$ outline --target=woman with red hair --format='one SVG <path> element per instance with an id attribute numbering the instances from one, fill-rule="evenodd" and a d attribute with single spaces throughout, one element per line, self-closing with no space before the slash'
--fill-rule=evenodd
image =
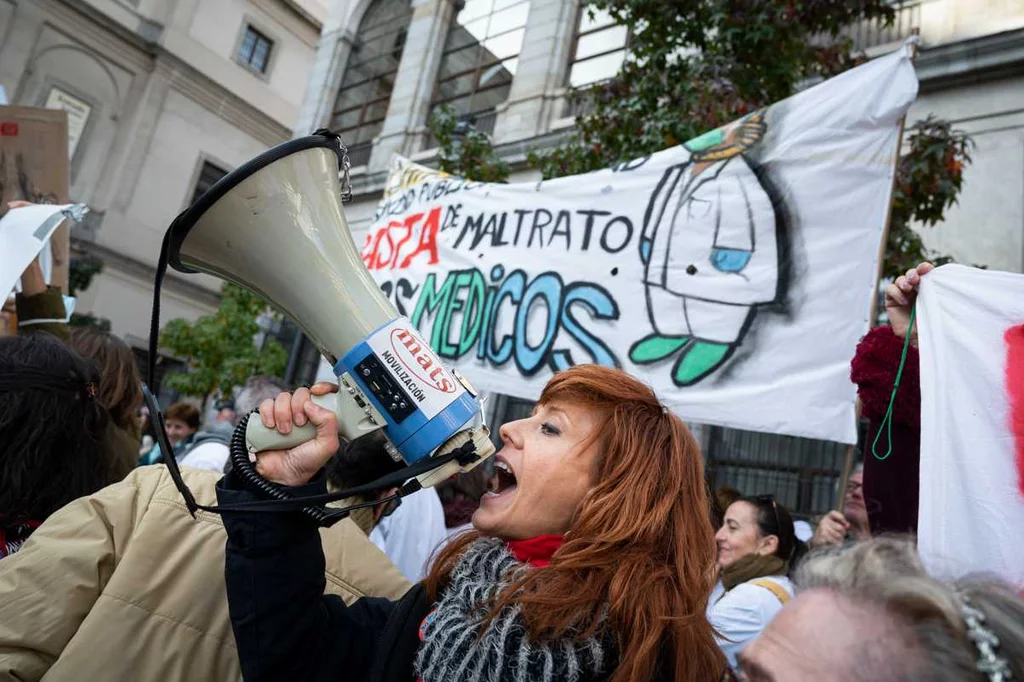
<path id="1" fill-rule="evenodd" d="M 440 552 L 427 579 L 397 602 L 365 597 L 349 607 L 324 593 L 323 556 L 316 528 L 300 514 L 227 514 L 227 589 L 233 627 L 245 680 L 483 680 L 610 680 L 614 682 L 653 680 L 717 682 L 726 668 L 704 611 L 715 580 L 715 546 L 700 452 L 686 425 L 661 405 L 651 389 L 622 371 L 587 364 L 558 373 L 547 384 L 531 417 L 501 427 L 502 448 L 495 460 L 498 484 L 484 498 L 473 518 L 474 532 L 464 533 Z M 262 423 L 283 433 L 308 421 L 317 427 L 317 438 L 288 451 L 259 454 L 256 469 L 269 480 L 295 487 L 299 496 L 324 492 L 322 468 L 338 446 L 334 416 L 312 403 L 307 389 L 261 404 Z M 231 473 L 220 484 L 219 499 L 224 504 L 253 500 Z M 313 394 L 330 390 L 319 384 Z"/>

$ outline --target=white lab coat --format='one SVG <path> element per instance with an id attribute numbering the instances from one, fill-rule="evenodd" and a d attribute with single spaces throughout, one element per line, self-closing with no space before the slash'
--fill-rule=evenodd
<path id="1" fill-rule="evenodd" d="M 403 498 L 400 506 L 389 516 L 382 519 L 371 532 L 369 538 L 379 549 L 385 553 L 410 582 L 417 583 L 424 579 L 429 569 L 429 560 L 434 553 L 448 538 L 444 517 L 444 511 L 436 491 L 432 488 L 426 488 Z"/>
<path id="2" fill-rule="evenodd" d="M 749 643 L 755 639 L 782 608 L 783 604 L 777 596 L 767 588 L 753 584 L 759 580 L 768 580 L 782 587 L 791 598 L 794 593 L 792 584 L 786 576 L 767 576 L 749 581 L 736 586 L 728 592 L 724 592 L 721 583 L 714 589 L 707 613 L 708 619 L 716 630 L 716 640 L 732 667 L 736 667 L 736 657 Z"/>
<path id="3" fill-rule="evenodd" d="M 771 199 L 743 156 L 734 156 L 704 169 L 697 177 L 693 176 L 695 164 L 687 163 L 669 168 L 650 202 L 641 239 L 651 244 L 645 274 L 651 322 L 657 332 L 665 336 L 687 336 L 720 343 L 736 343 L 741 336 L 753 306 L 773 301 L 777 295 L 779 266 L 775 213 Z M 716 263 L 716 256 L 733 255 L 732 264 Z"/>

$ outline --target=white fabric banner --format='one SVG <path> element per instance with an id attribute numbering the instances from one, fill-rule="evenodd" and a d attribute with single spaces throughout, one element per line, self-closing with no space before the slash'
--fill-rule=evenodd
<path id="1" fill-rule="evenodd" d="M 1024 275 L 946 265 L 923 278 L 917 306 L 921 371 L 921 449 L 918 540 L 921 553 L 931 572 L 950 578 L 973 572 L 992 572 L 1024 589 L 1024 368 Z"/>
<path id="2" fill-rule="evenodd" d="M 870 301 L 875 292 L 879 244 L 890 200 L 900 120 L 916 96 L 917 82 L 906 46 L 725 127 L 659 153 L 598 172 L 542 182 L 499 184 L 471 183 L 397 158 L 362 251 L 363 260 L 401 313 L 409 317 L 435 349 L 481 389 L 535 399 L 554 370 L 589 362 L 619 366 L 650 383 L 664 402 L 688 421 L 854 443 L 854 391 L 848 367 L 857 341 L 867 331 Z"/>
<path id="3" fill-rule="evenodd" d="M 20 291 L 20 278 L 25 269 L 41 254 L 40 264 L 45 278 L 48 283 L 52 269 L 52 255 L 49 248 L 49 238 L 65 219 L 81 221 L 88 209 L 82 204 L 51 205 L 47 204 L 34 204 L 9 210 L 0 221 L 0 292 L 4 292 L 4 300 L 16 290 Z"/>

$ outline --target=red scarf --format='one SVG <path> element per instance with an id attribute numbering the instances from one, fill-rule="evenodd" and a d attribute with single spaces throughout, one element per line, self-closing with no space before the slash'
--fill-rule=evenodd
<path id="1" fill-rule="evenodd" d="M 508 549 L 517 560 L 536 568 L 542 568 L 549 565 L 551 557 L 557 549 L 564 544 L 564 535 L 543 535 L 523 540 L 513 540 L 505 542 Z"/>
<path id="2" fill-rule="evenodd" d="M 512 540 L 506 542 L 506 546 L 516 560 L 536 568 L 542 568 L 549 565 L 551 557 L 564 542 L 564 535 L 543 535 L 523 540 Z M 436 607 L 422 621 L 419 630 L 419 640 L 423 641 L 426 627 L 435 617 Z"/>

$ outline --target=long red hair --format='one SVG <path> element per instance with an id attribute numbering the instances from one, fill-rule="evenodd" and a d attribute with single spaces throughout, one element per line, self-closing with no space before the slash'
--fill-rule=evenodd
<path id="1" fill-rule="evenodd" d="M 695 439 L 679 418 L 664 409 L 651 389 L 623 371 L 596 365 L 580 365 L 555 374 L 542 393 L 539 403 L 564 402 L 593 410 L 600 414 L 596 484 L 577 510 L 563 546 L 556 551 L 547 567 L 535 569 L 500 593 L 493 604 L 486 605 L 494 615 L 506 605 L 517 604 L 530 637 L 537 640 L 587 636 L 606 626 L 615 637 L 619 658 L 611 682 L 650 680 L 657 674 L 664 680 L 706 682 L 720 679 L 726 666 L 704 612 L 716 579 L 716 549 L 701 455 Z M 429 597 L 437 600 L 462 552 L 480 535 L 474 532 L 460 536 L 440 552 L 425 582 Z"/>

